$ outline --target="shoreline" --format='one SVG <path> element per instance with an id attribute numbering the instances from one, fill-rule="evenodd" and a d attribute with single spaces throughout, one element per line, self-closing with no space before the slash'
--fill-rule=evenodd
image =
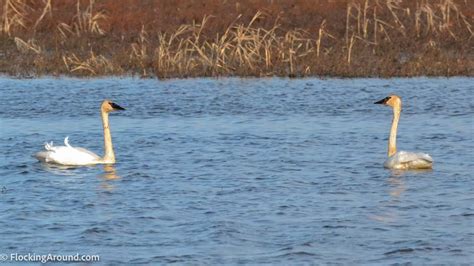
<path id="1" fill-rule="evenodd" d="M 244 0 L 238 3 L 221 0 L 202 2 L 179 1 L 173 6 L 157 1 L 136 5 L 130 0 L 113 1 L 67 0 L 59 2 L 45 1 L 8 0 L 9 4 L 0 6 L 3 18 L 0 22 L 0 74 L 30 77 L 65 75 L 73 77 L 128 76 L 148 77 L 161 79 L 176 78 L 211 77 L 288 77 L 292 78 L 313 77 L 361 78 L 375 77 L 380 78 L 430 76 L 474 76 L 474 7 L 463 0 L 452 0 L 436 3 L 406 0 L 383 3 L 373 0 L 350 0 L 345 1 L 323 0 L 311 4 L 303 0 L 290 0 L 282 2 L 272 2 Z"/>
<path id="2" fill-rule="evenodd" d="M 353 80 L 362 79 L 374 80 L 409 79 L 469 79 L 474 78 L 474 76 L 463 75 L 449 76 L 428 76 L 424 75 L 416 76 L 402 76 L 380 77 L 362 77 L 364 76 L 356 77 L 324 76 L 310 76 L 298 77 L 276 76 L 254 77 L 256 76 L 216 76 L 188 77 L 184 78 L 178 77 L 165 78 L 151 77 L 144 77 L 129 75 L 112 75 L 90 76 L 59 75 L 48 75 L 30 76 L 12 75 L 0 73 L 0 79 L 24 80 L 39 79 L 53 79 L 61 80 L 65 79 L 78 80 L 99 80 L 120 79 L 143 80 L 169 81 L 182 80 L 184 81 L 189 80 L 206 79 L 210 80 L 229 79 L 239 79 L 246 80 L 267 79 L 296 80 L 314 79 L 319 80 L 348 80 L 355 79 Z"/>

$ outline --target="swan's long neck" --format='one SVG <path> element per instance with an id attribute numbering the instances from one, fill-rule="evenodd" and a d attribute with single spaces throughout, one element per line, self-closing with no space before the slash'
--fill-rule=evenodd
<path id="1" fill-rule="evenodd" d="M 115 156 L 113 148 L 111 134 L 109 124 L 109 116 L 107 112 L 103 111 L 101 113 L 103 125 L 104 135 L 104 149 L 105 153 L 104 154 L 103 161 L 106 163 L 115 163 Z"/>
<path id="2" fill-rule="evenodd" d="M 397 105 L 393 107 L 393 118 L 390 133 L 388 145 L 388 158 L 397 152 L 396 143 L 397 131 L 401 110 L 401 106 Z"/>

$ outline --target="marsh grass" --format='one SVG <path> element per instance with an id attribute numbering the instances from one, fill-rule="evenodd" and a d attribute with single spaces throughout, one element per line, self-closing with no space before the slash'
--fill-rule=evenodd
<path id="1" fill-rule="evenodd" d="M 261 12 L 257 12 L 248 24 L 233 23 L 221 34 L 217 34 L 214 39 L 205 38 L 202 34 L 211 17 L 204 17 L 201 22 L 181 26 L 172 34 L 158 34 L 158 44 L 152 55 L 156 76 L 167 77 L 177 74 L 180 76 L 193 75 L 205 76 L 240 75 L 255 75 L 259 76 L 274 75 L 275 65 L 281 64 L 288 69 L 290 75 L 295 73 L 300 69 L 299 60 L 313 53 L 314 40 L 304 37 L 305 33 L 299 30 L 288 31 L 284 34 L 278 35 L 279 28 L 277 24 L 270 29 L 256 28 L 251 25 L 265 15 Z M 137 46 L 142 47 L 138 44 L 134 47 L 133 54 L 138 54 L 137 58 L 147 58 L 137 52 Z"/>
<path id="2" fill-rule="evenodd" d="M 49 0 L 43 0 L 32 3 L 25 0 L 5 0 L 2 9 L 0 44 L 5 49 L 4 60 L 16 60 L 18 67 L 0 62 L 0 71 L 12 74 L 24 72 L 36 74 L 65 74 L 86 76 L 131 74 L 145 77 L 156 76 L 161 78 L 203 76 L 285 76 L 296 77 L 312 75 L 355 76 L 469 75 L 473 75 L 472 36 L 473 10 L 465 0 L 373 0 L 323 1 L 317 5 L 298 0 L 261 6 L 249 0 L 245 3 L 253 8 L 244 9 L 244 4 L 230 4 L 225 1 L 209 1 L 207 6 L 194 8 L 188 1 L 176 2 L 179 12 L 173 17 L 173 9 L 158 11 L 162 14 L 170 13 L 168 18 L 185 21 L 190 17 L 197 17 L 193 21 L 168 24 L 158 24 L 150 14 L 153 4 L 138 6 L 134 4 L 135 12 L 130 14 L 133 2 L 122 1 L 125 10 L 114 1 L 70 0 L 59 3 Z M 222 11 L 233 7 L 235 16 L 231 17 Z M 288 9 L 288 15 L 281 11 Z M 189 14 L 181 10 L 194 12 Z"/>
<path id="3" fill-rule="evenodd" d="M 76 13 L 74 17 L 73 16 L 73 21 L 69 24 L 63 22 L 58 25 L 57 28 L 63 39 L 67 39 L 70 35 L 74 35 L 80 37 L 84 34 L 93 34 L 104 35 L 105 31 L 101 28 L 100 23 L 101 21 L 106 19 L 108 17 L 102 11 L 94 12 L 94 0 L 89 0 L 87 7 L 83 10 L 81 7 L 81 1 L 77 0 L 76 7 Z"/>
<path id="4" fill-rule="evenodd" d="M 108 59 L 101 55 L 97 55 L 92 52 L 88 56 L 80 58 L 75 54 L 67 55 L 63 55 L 63 61 L 66 67 L 69 72 L 73 73 L 77 72 L 90 75 L 105 75 L 120 72 L 120 69 L 116 69 L 116 67 Z"/>

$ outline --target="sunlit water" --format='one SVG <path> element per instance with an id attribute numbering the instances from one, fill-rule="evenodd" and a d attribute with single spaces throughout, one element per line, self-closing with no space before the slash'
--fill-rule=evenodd
<path id="1" fill-rule="evenodd" d="M 272 264 L 331 263 L 349 264 L 432 263 L 473 263 L 474 213 L 473 150 L 474 105 L 473 78 L 359 79 L 198 79 L 165 81 L 134 79 L 43 79 L 17 80 L 4 77 L 0 79 L 0 175 L 0 253 L 73 254 L 99 254 L 104 264 L 122 263 L 249 264 L 267 263 Z M 82 146 L 102 155 L 102 131 L 98 107 L 103 98 L 110 98 L 128 110 L 111 115 L 112 134 L 118 163 L 109 167 L 100 166 L 63 169 L 40 164 L 32 156 L 48 140 L 60 145 L 67 135 L 72 145 Z M 398 149 L 427 152 L 435 159 L 434 170 L 425 172 L 393 172 L 383 168 L 392 113 L 389 107 L 372 104 L 392 92 L 401 95 L 404 101 L 398 140 Z"/>

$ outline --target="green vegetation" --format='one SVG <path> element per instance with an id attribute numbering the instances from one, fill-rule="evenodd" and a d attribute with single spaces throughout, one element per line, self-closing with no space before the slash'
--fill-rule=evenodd
<path id="1" fill-rule="evenodd" d="M 467 0 L 291 0 L 285 1 L 263 0 L 154 1 L 114 0 L 75 0 L 51 1 L 3 0 L 0 7 L 0 73 L 23 76 L 38 75 L 69 75 L 80 76 L 125 75 L 154 76 L 161 78 L 207 76 L 339 76 L 343 77 L 372 76 L 390 77 L 427 75 L 432 76 L 474 75 L 473 24 L 474 5 Z"/>

